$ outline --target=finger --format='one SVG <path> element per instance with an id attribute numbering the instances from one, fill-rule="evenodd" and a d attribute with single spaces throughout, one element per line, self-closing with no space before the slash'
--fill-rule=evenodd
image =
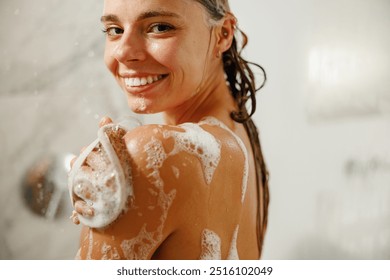
<path id="1" fill-rule="evenodd" d="M 83 177 L 84 177 L 82 181 L 77 181 L 74 185 L 72 189 L 73 199 L 75 201 L 83 201 L 85 204 L 85 201 L 89 201 L 92 203 L 96 201 L 97 199 L 97 186 L 91 181 L 93 181 L 94 173 L 91 167 L 89 166 L 82 166 L 79 170 Z M 90 204 L 86 206 L 92 206 L 92 204 Z"/>
<path id="2" fill-rule="evenodd" d="M 75 211 L 81 215 L 86 216 L 92 217 L 94 214 L 94 209 L 86 204 L 86 202 L 82 201 L 76 201 L 74 207 L 75 207 Z"/>
<path id="3" fill-rule="evenodd" d="M 72 215 L 71 214 L 70 218 L 74 224 L 78 225 L 79 223 L 80 225 L 79 217 L 78 219 L 78 214 L 77 212 L 73 210 Z"/>
<path id="4" fill-rule="evenodd" d="M 106 116 L 102 118 L 99 123 L 99 127 L 101 127 L 105 125 L 113 123 L 112 119 L 109 117 Z"/>
<path id="5" fill-rule="evenodd" d="M 72 222 L 77 225 L 81 224 L 80 223 L 79 219 L 77 216 L 72 218 Z"/>
<path id="6" fill-rule="evenodd" d="M 70 167 L 72 168 L 77 159 L 77 157 L 74 157 L 70 162 Z"/>

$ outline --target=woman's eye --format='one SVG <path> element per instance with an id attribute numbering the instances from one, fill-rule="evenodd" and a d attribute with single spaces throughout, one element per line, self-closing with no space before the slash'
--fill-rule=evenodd
<path id="1" fill-rule="evenodd" d="M 149 32 L 158 34 L 163 33 L 170 31 L 174 29 L 174 27 L 168 24 L 163 24 L 159 23 L 159 24 L 152 25 Z"/>
<path id="2" fill-rule="evenodd" d="M 103 32 L 107 34 L 109 36 L 115 36 L 123 34 L 123 29 L 116 27 L 110 27 L 103 30 Z"/>

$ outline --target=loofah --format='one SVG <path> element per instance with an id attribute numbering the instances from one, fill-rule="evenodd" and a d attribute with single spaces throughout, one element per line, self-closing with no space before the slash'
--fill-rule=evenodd
<path id="1" fill-rule="evenodd" d="M 98 138 L 89 145 L 79 156 L 73 166 L 68 178 L 68 185 L 72 204 L 75 204 L 75 198 L 81 199 L 94 209 L 94 214 L 91 216 L 77 214 L 79 221 L 83 224 L 92 228 L 101 228 L 105 227 L 117 219 L 120 214 L 126 209 L 128 198 L 133 195 L 130 161 L 130 157 L 127 151 L 124 136 L 131 127 L 119 124 L 109 124 L 100 128 L 98 132 Z"/>

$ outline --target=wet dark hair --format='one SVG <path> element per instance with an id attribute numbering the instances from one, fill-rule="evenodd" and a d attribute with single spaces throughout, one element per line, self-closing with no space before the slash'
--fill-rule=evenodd
<path id="1" fill-rule="evenodd" d="M 248 38 L 245 33 L 237 29 L 241 35 L 242 39 L 242 43 L 239 48 L 237 34 L 235 34 L 230 48 L 222 55 L 224 69 L 229 87 L 238 107 L 238 111 L 231 112 L 231 118 L 235 121 L 243 124 L 250 140 L 255 160 L 256 174 L 258 190 L 258 223 L 257 232 L 260 257 L 261 255 L 268 219 L 269 190 L 268 185 L 269 174 L 264 159 L 260 143 L 258 130 L 251 117 L 255 113 L 256 107 L 256 92 L 260 90 L 264 85 L 266 81 L 266 72 L 260 65 L 246 60 L 241 56 L 241 52 L 248 42 Z M 217 22 L 224 18 L 226 14 L 230 12 L 228 0 L 195 0 L 205 8 L 209 15 L 211 20 Z M 263 82 L 257 87 L 254 73 L 251 68 L 251 66 L 259 68 L 263 74 Z M 250 100 L 251 108 L 249 113 L 247 109 L 247 102 Z"/>

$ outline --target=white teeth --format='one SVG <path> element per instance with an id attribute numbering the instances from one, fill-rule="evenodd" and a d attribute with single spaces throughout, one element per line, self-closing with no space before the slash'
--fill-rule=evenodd
<path id="1" fill-rule="evenodd" d="M 134 78 L 125 78 L 125 83 L 127 87 L 135 87 L 144 86 L 148 84 L 151 84 L 160 80 L 163 78 L 163 75 L 157 75 L 155 76 L 150 76 L 139 78 L 138 77 Z"/>
<path id="2" fill-rule="evenodd" d="M 146 78 L 141 78 L 141 84 L 142 86 L 147 84 L 148 82 Z"/>

